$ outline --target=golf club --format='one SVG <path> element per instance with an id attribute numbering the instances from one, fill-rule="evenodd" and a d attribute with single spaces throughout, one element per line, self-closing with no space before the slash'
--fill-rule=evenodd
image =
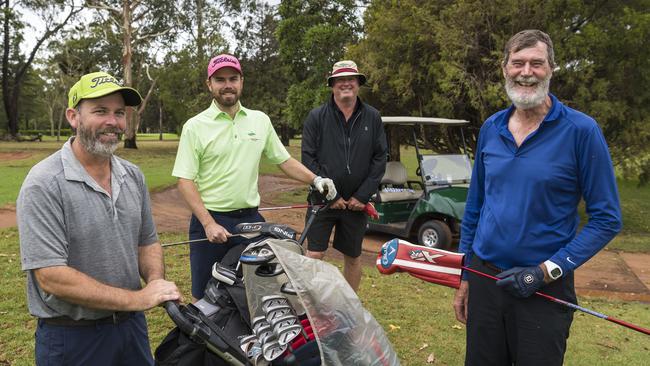
<path id="1" fill-rule="evenodd" d="M 285 297 L 280 295 L 269 295 L 262 297 L 261 302 L 263 311 L 266 312 L 266 310 L 265 309 L 271 306 L 278 305 L 282 305 L 289 304 L 289 300 Z"/>
<path id="2" fill-rule="evenodd" d="M 594 316 L 620 325 L 648 335 L 650 335 L 650 330 L 630 323 L 583 307 L 555 297 L 549 295 L 541 292 L 535 292 L 535 294 L 542 297 L 554 302 L 568 307 Z M 496 277 L 465 266 L 462 266 L 461 268 L 468 271 L 484 277 L 489 278 L 496 280 L 500 280 Z"/>
<path id="3" fill-rule="evenodd" d="M 287 314 L 287 315 L 282 316 L 269 321 L 269 323 L 271 327 L 276 334 L 279 333 L 276 331 L 280 329 L 280 328 L 296 324 L 300 323 L 299 322 L 298 317 L 295 315 L 291 314 Z"/>
<path id="4" fill-rule="evenodd" d="M 257 276 L 262 277 L 274 277 L 284 273 L 284 269 L 282 267 L 279 263 L 268 263 L 260 265 L 256 268 L 255 273 Z"/>
<path id="5" fill-rule="evenodd" d="M 303 327 L 298 324 L 293 324 L 295 325 L 290 325 L 282 327 L 275 332 L 277 336 L 277 342 L 281 345 L 285 345 L 289 343 L 304 332 Z"/>
<path id="6" fill-rule="evenodd" d="M 281 287 L 280 291 L 283 293 L 291 295 L 297 295 L 297 292 L 293 286 L 290 282 L 285 282 Z"/>
<path id="7" fill-rule="evenodd" d="M 465 270 L 497 281 L 498 278 L 463 265 L 463 254 L 457 253 L 416 245 L 404 240 L 393 239 L 383 245 L 376 262 L 378 270 L 384 274 L 391 274 L 397 272 L 405 272 L 427 282 L 435 283 L 454 288 L 459 288 L 461 280 L 461 271 Z M 554 297 L 541 292 L 535 292 L 536 295 L 562 305 L 597 317 L 645 334 L 650 336 L 650 330 L 580 306 Z"/>
<path id="8" fill-rule="evenodd" d="M 274 360 L 284 353 L 287 349 L 286 345 L 282 345 L 277 341 L 272 341 L 265 344 L 262 348 L 262 353 L 266 361 L 270 362 Z"/>
<path id="9" fill-rule="evenodd" d="M 249 351 L 255 343 L 256 342 L 258 341 L 256 336 L 254 335 L 248 335 L 240 338 L 240 347 L 243 352 L 249 357 L 248 355 Z"/>
<path id="10" fill-rule="evenodd" d="M 266 312 L 265 314 L 267 322 L 273 321 L 274 319 L 287 315 L 293 314 L 294 312 L 293 308 L 289 305 L 288 304 L 286 305 L 277 305 L 268 307 Z"/>
<path id="11" fill-rule="evenodd" d="M 243 252 L 240 257 L 240 262 L 244 264 L 258 265 L 267 263 L 276 257 L 273 251 L 267 247 L 262 247 L 260 248 L 256 248 L 248 249 Z"/>

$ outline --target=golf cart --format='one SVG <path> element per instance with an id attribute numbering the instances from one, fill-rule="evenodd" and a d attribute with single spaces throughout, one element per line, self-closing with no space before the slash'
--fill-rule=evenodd
<path id="1" fill-rule="evenodd" d="M 397 130 L 410 129 L 416 154 L 417 166 L 415 173 L 419 180 L 409 180 L 406 166 L 400 161 L 389 161 L 377 192 L 372 199 L 379 215 L 379 219 L 369 219 L 368 230 L 386 233 L 409 239 L 416 238 L 418 244 L 435 248 L 447 249 L 460 234 L 460 224 L 464 211 L 471 173 L 471 163 L 466 151 L 464 137 L 461 130 L 463 149 L 460 153 L 439 154 L 427 153 L 419 146 L 418 137 L 428 126 L 460 126 L 470 123 L 466 120 L 420 117 L 381 117 L 389 136 Z"/>

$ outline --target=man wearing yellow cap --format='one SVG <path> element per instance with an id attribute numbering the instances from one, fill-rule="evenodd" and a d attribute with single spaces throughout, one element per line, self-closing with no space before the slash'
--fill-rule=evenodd
<path id="1" fill-rule="evenodd" d="M 103 71 L 85 75 L 71 88 L 66 116 L 76 135 L 70 138 L 61 149 L 34 166 L 23 183 L 17 202 L 17 211 L 22 267 L 27 276 L 28 307 L 31 314 L 39 319 L 36 331 L 35 359 L 37 365 L 153 365 L 144 311 L 166 301 L 180 299 L 181 295 L 175 284 L 164 279 L 163 255 L 151 214 L 149 197 L 142 172 L 135 165 L 113 155 L 118 143 L 118 136 L 125 128 L 126 107 L 140 105 L 141 97 L 136 90 L 121 86 L 115 78 Z M 141 278 L 147 284 L 142 289 Z"/>

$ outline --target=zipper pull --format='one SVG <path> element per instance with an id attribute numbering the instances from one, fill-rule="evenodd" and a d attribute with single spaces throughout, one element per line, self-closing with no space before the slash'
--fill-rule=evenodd
<path id="1" fill-rule="evenodd" d="M 351 172 L 349 164 L 348 163 L 347 168 L 348 175 L 351 175 Z"/>

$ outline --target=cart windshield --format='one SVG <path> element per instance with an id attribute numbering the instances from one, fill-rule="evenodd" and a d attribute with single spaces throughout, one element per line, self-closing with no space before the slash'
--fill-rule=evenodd
<path id="1" fill-rule="evenodd" d="M 469 184 L 471 176 L 471 164 L 469 159 L 466 155 L 460 154 L 447 154 L 443 155 L 422 155 L 422 162 L 421 164 L 424 180 L 427 185 L 439 185 L 462 184 Z"/>

